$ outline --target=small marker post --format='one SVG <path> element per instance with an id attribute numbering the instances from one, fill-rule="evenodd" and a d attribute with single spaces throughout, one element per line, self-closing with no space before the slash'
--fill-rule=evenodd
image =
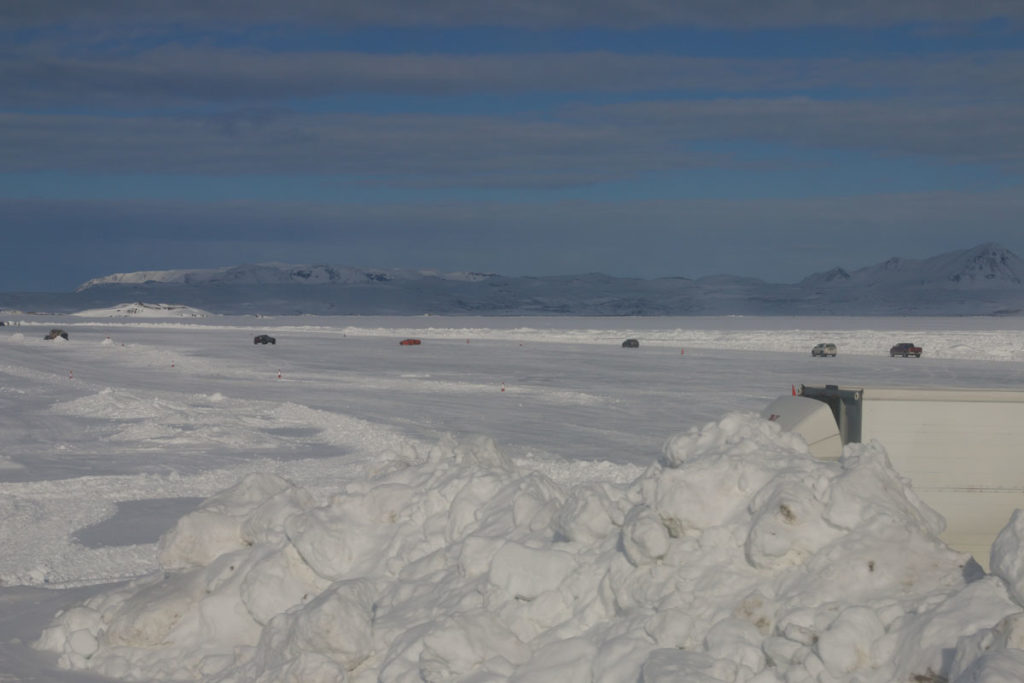
<path id="1" fill-rule="evenodd" d="M 685 351 L 685 349 L 681 349 L 681 355 L 684 355 Z"/>
<path id="2" fill-rule="evenodd" d="M 72 379 L 73 379 L 73 370 L 69 370 L 69 380 Z"/>
<path id="3" fill-rule="evenodd" d="M 504 382 L 502 382 L 501 387 L 501 392 L 505 392 L 506 391 L 506 387 Z"/>
<path id="4" fill-rule="evenodd" d="M 792 391 L 792 396 L 797 396 L 797 391 L 796 393 L 795 385 L 791 385 Z"/>
<path id="5" fill-rule="evenodd" d="M 282 377 L 282 375 L 280 370 L 279 368 L 277 375 L 277 379 L 281 379 Z"/>

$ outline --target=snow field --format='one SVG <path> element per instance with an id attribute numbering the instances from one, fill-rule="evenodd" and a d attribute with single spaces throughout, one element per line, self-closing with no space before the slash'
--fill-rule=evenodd
<path id="1" fill-rule="evenodd" d="M 994 546 L 990 574 L 937 540 L 943 522 L 890 467 L 879 445 L 850 447 L 838 464 L 815 461 L 801 442 L 754 415 L 771 398 L 800 382 L 1014 387 L 1022 380 L 1016 357 L 1019 331 L 1001 321 L 930 321 L 905 336 L 927 348 L 920 361 L 840 351 L 839 359 L 810 359 L 810 342 L 831 340 L 854 323 L 822 319 L 788 331 L 780 320 L 718 319 L 687 331 L 675 320 L 541 320 L 489 320 L 438 328 L 436 319 L 315 319 L 316 324 L 214 317 L 190 323 L 65 323 L 72 340 L 53 345 L 22 325 L 23 338 L 0 346 L 0 514 L 0 545 L 0 601 L 7 586 L 74 586 L 132 580 L 65 607 L 42 634 L 17 633 L 70 671 L 128 680 L 295 681 L 515 680 L 618 681 L 1014 681 L 1024 679 L 1021 645 L 1024 525 L 1014 519 Z M 206 499 L 144 543 L 125 543 L 113 535 L 128 501 Z M 902 340 L 907 321 L 870 320 L 847 332 L 871 348 Z M 985 356 L 960 359 L 931 355 L 928 348 L 954 348 L 983 334 Z M 279 337 L 277 347 L 252 347 L 254 330 Z M 398 348 L 398 338 L 423 337 L 423 347 Z M 641 349 L 618 348 L 629 335 L 641 339 Z M 676 344 L 683 332 L 709 346 Z M 83 529 L 95 529 L 88 547 L 76 540 Z M 46 678 L 47 671 L 21 667 L 18 674 Z M 11 647 L 0 643 L 0 674 Z"/>

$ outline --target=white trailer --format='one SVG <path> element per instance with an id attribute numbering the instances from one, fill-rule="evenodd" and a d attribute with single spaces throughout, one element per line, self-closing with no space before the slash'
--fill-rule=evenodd
<path id="1" fill-rule="evenodd" d="M 803 385 L 791 396 L 782 396 L 767 407 L 763 414 L 789 430 L 802 434 L 816 457 L 831 459 L 840 457 L 843 444 L 878 440 L 885 448 L 896 471 L 908 478 L 919 497 L 945 517 L 947 526 L 942 539 L 953 548 L 972 554 L 983 567 L 988 565 L 991 544 L 1016 508 L 1024 508 L 1024 392 L 981 389 L 922 389 Z"/>

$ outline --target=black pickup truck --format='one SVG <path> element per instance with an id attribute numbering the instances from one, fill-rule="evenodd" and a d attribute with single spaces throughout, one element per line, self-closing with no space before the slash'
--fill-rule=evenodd
<path id="1" fill-rule="evenodd" d="M 915 357 L 919 358 L 923 352 L 922 348 L 908 342 L 898 343 L 890 348 L 890 357 L 894 357 L 899 356 L 904 357 Z"/>

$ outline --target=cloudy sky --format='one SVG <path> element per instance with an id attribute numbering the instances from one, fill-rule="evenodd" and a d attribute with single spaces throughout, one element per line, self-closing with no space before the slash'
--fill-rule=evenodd
<path id="1" fill-rule="evenodd" d="M 856 268 L 897 256 L 920 258 L 993 240 L 1024 256 L 1024 3 L 1013 0 L 401 0 L 7 0 L 0 5 L 0 291 L 67 290 L 90 278 L 115 272 L 267 262 L 486 271 L 518 276 L 596 272 L 644 278 L 729 273 L 788 283 L 833 266 Z"/>

